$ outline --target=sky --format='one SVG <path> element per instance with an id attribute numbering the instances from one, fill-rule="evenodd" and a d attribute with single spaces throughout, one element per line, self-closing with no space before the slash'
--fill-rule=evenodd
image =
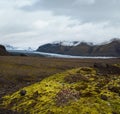
<path id="1" fill-rule="evenodd" d="M 120 38 L 120 0 L 0 0 L 0 44 L 8 44 L 17 47 L 26 48 L 28 47 L 37 48 L 41 45 L 45 44 L 46 43 L 57 41 L 83 41 L 88 42 L 99 43 L 108 41 L 113 38 Z"/>

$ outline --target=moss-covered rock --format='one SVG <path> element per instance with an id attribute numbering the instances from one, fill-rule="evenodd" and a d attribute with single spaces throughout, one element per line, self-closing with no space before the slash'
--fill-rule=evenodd
<path id="1" fill-rule="evenodd" d="M 120 114 L 120 97 L 118 93 L 119 84 L 120 76 L 118 75 L 114 75 L 113 74 L 114 78 L 109 78 L 109 81 L 105 81 L 108 80 L 108 77 L 101 75 L 103 76 L 98 76 L 95 69 L 94 68 L 90 68 L 84 67 L 86 68 L 79 68 L 70 70 L 62 73 L 56 74 L 45 79 L 40 82 L 24 88 L 10 95 L 4 96 L 3 98 L 3 102 L 0 106 L 0 107 L 13 110 L 14 111 L 23 112 L 26 114 L 28 113 L 33 114 L 85 114 L 111 114 L 115 113 Z M 22 96 L 18 93 L 22 90 L 26 90 L 28 92 L 23 96 Z M 118 87 L 116 88 L 111 88 L 113 87 Z M 84 78 L 88 80 L 84 80 L 84 79 Z"/>

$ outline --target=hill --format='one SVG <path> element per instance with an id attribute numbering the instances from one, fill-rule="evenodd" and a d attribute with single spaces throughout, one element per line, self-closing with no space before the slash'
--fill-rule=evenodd
<path id="1" fill-rule="evenodd" d="M 6 48 L 2 45 L 0 45 L 0 56 L 5 56 L 10 54 L 6 51 Z"/>
<path id="2" fill-rule="evenodd" d="M 31 85 L 23 88 L 16 92 L 10 95 L 5 96 L 4 95 L 2 104 L 0 106 L 14 111 L 17 110 L 18 112 L 22 112 L 32 114 L 63 114 L 84 114 L 88 113 L 93 114 L 119 114 L 120 112 L 120 85 L 119 87 L 120 79 L 120 69 L 118 65 L 100 64 L 94 64 L 94 67 L 90 68 L 91 67 L 82 67 L 70 70 L 68 70 L 62 73 L 58 73 L 56 74 L 46 78 L 40 82 Z"/>
<path id="3" fill-rule="evenodd" d="M 37 50 L 37 51 L 42 52 L 52 53 L 63 54 L 67 55 L 82 56 L 118 56 L 116 57 L 120 56 L 120 41 L 119 39 L 115 39 L 110 42 L 105 44 L 98 45 L 94 45 L 90 43 L 83 42 L 79 43 L 77 42 L 76 44 L 78 45 L 62 45 L 65 43 L 60 42 L 54 43 L 50 43 L 40 46 Z"/>

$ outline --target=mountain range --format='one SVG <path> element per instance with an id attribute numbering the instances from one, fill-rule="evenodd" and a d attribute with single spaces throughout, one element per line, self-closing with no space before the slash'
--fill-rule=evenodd
<path id="1" fill-rule="evenodd" d="M 118 56 L 116 57 L 120 56 L 120 39 L 112 39 L 110 42 L 101 44 L 94 45 L 91 43 L 84 42 L 80 42 L 74 41 L 72 44 L 71 41 L 69 46 L 68 44 L 70 43 L 67 43 L 67 45 L 65 45 L 65 42 L 59 42 L 49 43 L 41 46 L 36 50 L 40 52 L 52 53 L 63 54 L 67 55 L 80 56 Z"/>
<path id="2" fill-rule="evenodd" d="M 48 53 L 61 54 L 65 55 L 80 56 L 107 56 L 120 57 L 120 39 L 114 39 L 108 42 L 109 43 L 104 43 L 95 45 L 91 43 L 75 41 L 71 42 L 65 41 L 49 43 L 45 44 L 41 46 L 36 50 L 33 50 L 33 49 L 29 47 L 26 50 L 25 48 L 26 53 L 27 51 L 32 52 L 36 52 L 34 51 Z M 9 45 L 4 45 L 6 46 L 0 45 L 0 55 L 9 55 L 9 53 L 7 51 L 11 50 L 16 51 L 20 49 L 21 48 L 11 46 Z"/>

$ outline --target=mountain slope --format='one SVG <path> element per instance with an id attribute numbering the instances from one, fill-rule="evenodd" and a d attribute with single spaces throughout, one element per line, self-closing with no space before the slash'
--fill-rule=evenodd
<path id="1" fill-rule="evenodd" d="M 120 56 L 120 40 L 113 40 L 113 41 L 107 44 L 102 45 L 98 46 L 95 46 L 94 50 L 93 50 L 92 54 L 95 55 L 95 54 L 105 56 L 105 55 L 112 56 Z"/>
<path id="2" fill-rule="evenodd" d="M 61 41 L 60 43 L 46 44 L 42 46 L 40 46 L 37 50 L 37 51 L 44 52 L 53 53 L 64 54 L 78 56 L 120 56 L 120 40 L 118 39 L 114 39 L 114 40 L 106 44 L 96 45 L 92 45 L 88 43 L 85 42 L 77 43 L 77 45 L 62 45 Z"/>
<path id="3" fill-rule="evenodd" d="M 5 56 L 10 54 L 6 51 L 6 48 L 2 45 L 0 45 L 0 56 Z"/>
<path id="4" fill-rule="evenodd" d="M 73 47 L 71 46 L 63 46 L 57 43 L 58 44 L 46 44 L 40 47 L 39 48 L 37 51 L 47 52 L 52 53 L 56 53 L 63 54 L 67 53 L 70 49 L 71 48 Z"/>

